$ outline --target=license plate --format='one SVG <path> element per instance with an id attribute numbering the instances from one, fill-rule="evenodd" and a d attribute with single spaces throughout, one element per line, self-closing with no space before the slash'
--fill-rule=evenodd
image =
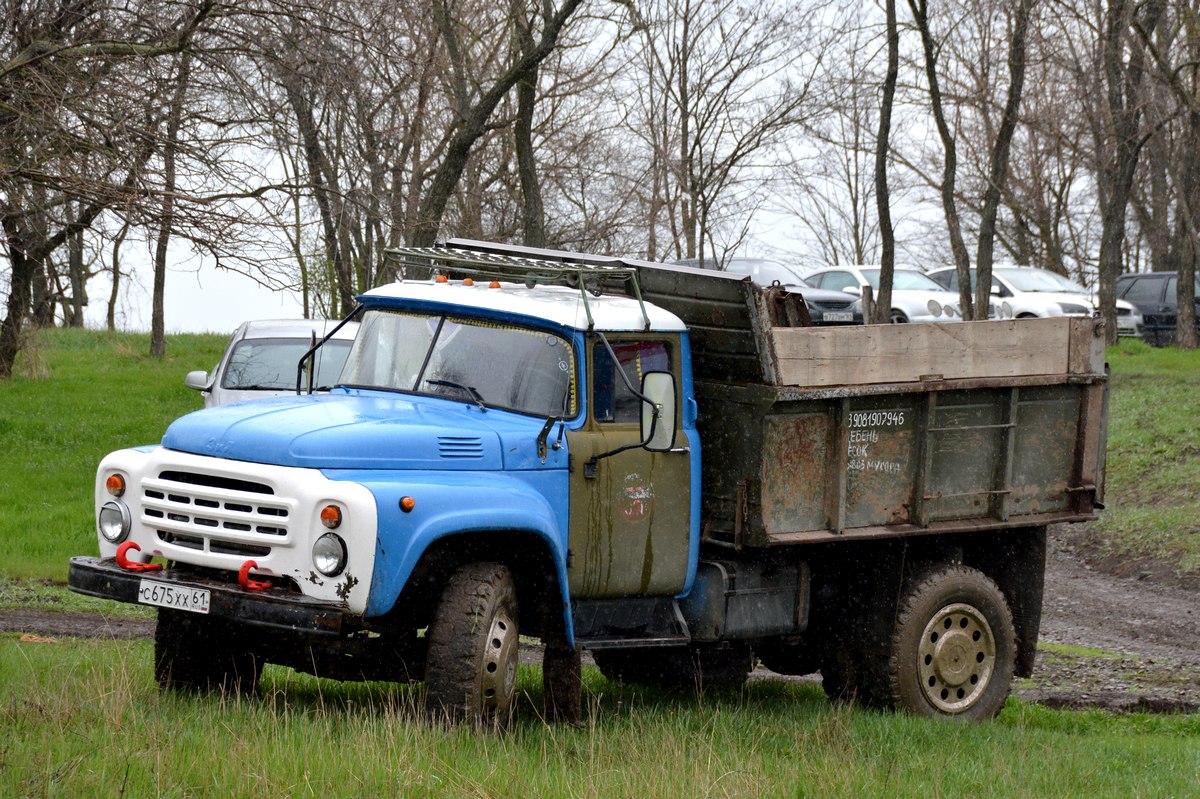
<path id="1" fill-rule="evenodd" d="M 825 312 L 823 315 L 823 321 L 830 322 L 849 322 L 853 321 L 853 312 Z"/>
<path id="2" fill-rule="evenodd" d="M 205 614 L 209 613 L 210 590 L 172 585 L 142 578 L 138 591 L 138 603 Z"/>

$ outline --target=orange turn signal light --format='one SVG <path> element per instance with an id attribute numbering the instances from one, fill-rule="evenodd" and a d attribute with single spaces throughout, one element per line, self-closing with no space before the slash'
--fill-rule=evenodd
<path id="1" fill-rule="evenodd" d="M 399 506 L 402 511 L 406 513 L 411 512 L 415 507 L 415 499 L 410 496 L 403 496 L 399 502 Z"/>
<path id="2" fill-rule="evenodd" d="M 342 519 L 342 513 L 340 508 L 335 505 L 327 505 L 320 511 L 320 518 L 323 525 L 330 529 L 335 529 L 340 526 Z"/>
<path id="3" fill-rule="evenodd" d="M 114 473 L 108 476 L 105 484 L 107 492 L 114 497 L 121 497 L 125 493 L 126 487 L 125 481 L 122 475 Z"/>

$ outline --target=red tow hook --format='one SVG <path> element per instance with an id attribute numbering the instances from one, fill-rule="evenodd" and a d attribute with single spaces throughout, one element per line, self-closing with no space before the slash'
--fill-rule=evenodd
<path id="1" fill-rule="evenodd" d="M 140 572 L 160 570 L 164 567 L 160 564 L 146 563 L 132 561 L 127 558 L 127 554 L 131 549 L 135 551 L 140 551 L 140 547 L 136 542 L 128 541 L 118 547 L 115 557 L 116 563 L 123 569 L 136 572 Z"/>
<path id="2" fill-rule="evenodd" d="M 238 580 L 239 584 L 244 590 L 259 591 L 265 590 L 271 587 L 271 583 L 267 581 L 254 580 L 250 578 L 250 570 L 257 568 L 257 563 L 253 560 L 247 560 L 240 568 Z"/>

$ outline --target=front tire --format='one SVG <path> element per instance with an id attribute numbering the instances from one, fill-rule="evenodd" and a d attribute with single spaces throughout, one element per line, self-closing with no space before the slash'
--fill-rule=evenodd
<path id="1" fill-rule="evenodd" d="M 889 315 L 890 322 L 894 324 L 899 324 L 908 323 L 909 319 L 905 313 L 899 309 L 893 308 Z"/>
<path id="2" fill-rule="evenodd" d="M 1015 664 L 1015 629 L 1007 601 L 994 582 L 978 570 L 958 564 L 937 569 L 909 586 L 901 600 L 891 646 L 888 675 L 891 698 L 898 708 L 922 716 L 948 716 L 967 719 L 989 719 L 1001 712 L 1010 690 Z"/>
<path id="3" fill-rule="evenodd" d="M 452 575 L 443 591 L 428 631 L 428 650 L 426 658 L 426 711 L 451 723 L 467 722 L 481 728 L 505 729 L 511 721 L 518 661 L 518 610 L 514 581 L 507 567 L 496 563 L 474 563 L 462 567 Z"/>

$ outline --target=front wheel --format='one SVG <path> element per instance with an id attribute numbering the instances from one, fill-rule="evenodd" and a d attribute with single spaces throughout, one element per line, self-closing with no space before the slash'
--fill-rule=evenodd
<path id="1" fill-rule="evenodd" d="M 518 611 L 514 581 L 507 567 L 496 563 L 474 563 L 462 567 L 451 576 L 443 591 L 427 634 L 428 648 L 426 659 L 426 710 L 452 723 L 467 722 L 479 727 L 506 729 L 512 717 L 518 659 Z"/>
<path id="2" fill-rule="evenodd" d="M 891 323 L 896 324 L 908 323 L 909 319 L 905 313 L 899 309 L 893 308 L 890 312 L 889 319 Z"/>
<path id="3" fill-rule="evenodd" d="M 892 639 L 888 675 L 891 698 L 897 707 L 918 715 L 982 719 L 995 717 L 1006 703 L 1015 667 L 1015 632 L 1012 617 L 1004 595 L 992 580 L 977 570 L 961 565 L 950 565 L 928 574 L 908 588 L 902 598 Z"/>

